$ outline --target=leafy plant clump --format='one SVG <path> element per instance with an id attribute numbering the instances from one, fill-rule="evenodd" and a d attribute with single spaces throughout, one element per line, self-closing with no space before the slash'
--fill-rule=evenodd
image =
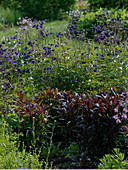
<path id="1" fill-rule="evenodd" d="M 105 41 L 106 39 L 106 43 L 111 44 L 113 40 L 114 41 L 125 41 L 127 38 L 127 30 L 128 26 L 127 17 L 127 12 L 125 8 L 122 12 L 122 10 L 116 10 L 112 9 L 108 11 L 107 9 L 100 8 L 98 11 L 94 12 L 90 11 L 89 13 L 88 11 L 82 14 L 79 18 L 76 24 L 73 24 L 74 25 L 75 25 L 74 29 L 74 33 L 76 34 L 80 34 L 85 35 L 86 38 L 94 39 L 99 42 L 98 40 L 103 41 L 103 40 Z M 75 23 L 77 21 L 73 22 Z"/>
<path id="2" fill-rule="evenodd" d="M 52 90 L 48 89 L 35 97 L 33 100 L 26 99 L 22 93 L 18 93 L 19 97 L 14 99 L 15 103 L 15 108 L 12 104 L 13 109 L 16 114 L 9 114 L 6 120 L 15 132 L 19 132 L 22 134 L 20 140 L 25 143 L 28 148 L 34 143 L 36 147 L 42 148 L 44 141 L 49 141 L 50 136 L 50 132 L 54 124 L 55 124 L 53 139 L 53 144 L 61 143 L 61 146 L 65 147 L 72 142 L 76 142 L 80 147 L 80 151 L 83 153 L 86 149 L 86 153 L 91 162 L 96 161 L 93 157 L 101 158 L 104 154 L 109 152 L 118 143 L 121 147 L 123 141 L 124 149 L 126 145 L 126 139 L 125 135 L 121 135 L 121 127 L 126 125 L 127 116 L 126 111 L 127 98 L 125 92 L 117 93 L 113 91 L 109 93 L 101 92 L 100 94 L 96 95 L 83 94 L 73 93 L 69 91 L 65 92 L 61 92 L 57 90 Z M 83 158 L 81 163 L 84 168 L 86 167 L 85 162 L 88 161 Z M 122 142 L 116 142 L 121 136 Z"/>
<path id="3" fill-rule="evenodd" d="M 94 0 L 96 1 L 92 0 L 88 0 L 89 5 L 90 3 L 89 7 L 96 10 L 97 9 L 101 7 L 103 8 L 112 9 L 110 8 L 124 9 L 128 8 L 127 0 L 122 0 L 118 1 L 114 0 L 109 1 L 103 0 Z"/>
<path id="4" fill-rule="evenodd" d="M 0 142 L 0 168 L 2 169 L 6 169 L 11 168 L 9 169 L 24 168 L 42 168 L 43 162 L 39 162 L 39 158 L 37 154 L 35 152 L 32 156 L 32 154 L 25 151 L 25 147 L 22 152 L 19 151 L 16 145 L 16 134 L 15 136 L 12 132 L 11 135 L 11 137 L 7 130 L 7 125 L 4 121 L 4 124 L 1 123 L 0 130 L 0 137 L 1 135 Z"/>
<path id="5" fill-rule="evenodd" d="M 116 148 L 113 150 L 113 154 L 107 154 L 101 159 L 100 160 L 101 162 L 98 166 L 99 169 L 127 169 L 128 167 L 128 163 L 126 158 L 125 160 L 125 154 L 120 152 L 120 150 Z"/>

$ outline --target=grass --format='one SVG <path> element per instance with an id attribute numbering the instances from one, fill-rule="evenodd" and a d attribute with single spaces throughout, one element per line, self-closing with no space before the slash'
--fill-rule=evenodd
<path id="1" fill-rule="evenodd" d="M 69 23 L 68 20 L 64 20 L 60 21 L 55 21 L 47 23 L 46 22 L 45 29 L 54 33 L 55 34 L 57 34 L 58 33 L 66 30 Z"/>
<path id="2" fill-rule="evenodd" d="M 4 38 L 2 37 L 10 36 L 14 35 L 17 29 L 16 27 L 11 27 L 13 28 L 5 28 L 0 31 L 0 39 Z"/>

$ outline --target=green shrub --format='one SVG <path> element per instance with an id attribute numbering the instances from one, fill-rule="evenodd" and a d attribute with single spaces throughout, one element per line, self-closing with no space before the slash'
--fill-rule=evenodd
<path id="1" fill-rule="evenodd" d="M 127 12 L 126 10 L 116 10 L 112 9 L 108 11 L 109 10 L 100 8 L 98 11 L 94 12 L 89 12 L 81 16 L 78 22 L 78 28 L 81 32 L 84 28 L 85 32 L 85 37 L 93 39 L 91 38 L 93 38 L 97 36 L 97 34 L 102 35 L 107 32 L 111 33 L 113 31 L 115 35 L 114 38 L 118 35 L 123 36 L 124 36 L 125 32 L 125 31 L 128 27 L 128 23 Z M 117 30 L 121 30 L 120 32 Z M 116 38 L 119 39 L 119 38 L 120 37 Z M 127 35 L 126 36 L 127 38 Z"/>
<path id="2" fill-rule="evenodd" d="M 19 16 L 20 18 L 20 14 L 18 13 L 19 12 L 13 9 L 7 8 L 6 9 L 2 6 L 0 6 L 0 12 L 1 10 L 0 15 L 0 22 L 4 24 L 10 24 L 8 25 L 16 24 L 16 21 L 17 23 Z"/>
<path id="3" fill-rule="evenodd" d="M 101 162 L 98 166 L 99 169 L 128 169 L 128 160 L 126 159 L 125 158 L 125 154 L 120 152 L 120 150 L 116 148 L 115 148 L 113 152 L 113 154 L 107 154 L 101 159 L 100 160 Z"/>
<path id="4" fill-rule="evenodd" d="M 90 8 L 96 9 L 101 8 L 99 7 L 111 9 L 112 8 L 124 8 L 122 9 L 127 8 L 128 8 L 128 5 L 127 0 L 117 0 L 119 1 L 115 0 L 108 0 L 110 1 L 104 0 L 88 0 L 89 5 L 90 3 Z"/>

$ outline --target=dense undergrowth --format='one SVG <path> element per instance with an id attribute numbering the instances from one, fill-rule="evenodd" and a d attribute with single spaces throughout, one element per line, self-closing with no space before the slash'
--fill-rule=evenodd
<path id="1" fill-rule="evenodd" d="M 3 32 L 6 36 L 1 36 L 0 49 L 0 104 L 1 132 L 2 136 L 1 141 L 7 144 L 6 149 L 2 144 L 0 147 L 3 153 L 10 147 L 9 140 L 13 142 L 11 155 L 9 149 L 6 157 L 6 163 L 2 161 L 2 155 L 0 155 L 0 168 L 21 168 L 25 166 L 27 168 L 48 168 L 52 167 L 57 168 L 101 168 L 105 167 L 110 168 L 117 167 L 124 169 L 128 167 L 127 162 L 128 150 L 127 146 L 128 142 L 128 126 L 127 122 L 128 104 L 128 94 L 127 90 L 128 76 L 128 46 L 127 48 L 128 31 L 127 10 L 121 11 L 110 10 L 110 11 L 101 9 L 97 12 L 89 12 L 85 13 L 76 11 L 71 14 L 73 18 L 69 23 L 65 21 L 50 23 L 45 23 L 45 21 L 37 21 L 29 18 L 25 18 L 17 23 L 17 27 L 9 35 Z M 121 153 L 115 149 L 117 156 L 113 159 L 121 158 L 121 162 L 118 161 L 118 167 L 114 163 L 106 162 L 113 157 L 111 156 L 113 148 L 119 148 Z M 14 158 L 19 155 L 13 166 L 9 164 L 10 158 L 12 154 Z M 55 27 L 55 23 L 60 24 L 59 28 Z M 38 166 L 36 167 L 34 162 L 35 158 Z M 18 162 L 22 162 L 19 166 Z M 22 160 L 28 160 L 27 162 Z"/>

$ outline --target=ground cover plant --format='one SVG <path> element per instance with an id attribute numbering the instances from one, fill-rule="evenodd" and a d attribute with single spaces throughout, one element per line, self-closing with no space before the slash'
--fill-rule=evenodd
<path id="1" fill-rule="evenodd" d="M 0 45 L 0 120 L 9 126 L 3 131 L 3 124 L 0 129 L 2 134 L 6 130 L 6 136 L 10 141 L 9 134 L 12 136 L 18 136 L 14 140 L 15 145 L 13 145 L 12 152 L 7 155 L 7 161 L 2 162 L 2 154 L 0 160 L 4 168 L 12 168 L 9 164 L 11 153 L 15 157 L 17 153 L 19 161 L 23 163 L 23 160 L 29 160 L 23 164 L 19 165 L 15 159 L 15 168 L 23 168 L 27 168 L 30 161 L 33 163 L 30 168 L 37 168 L 33 161 L 35 158 L 39 167 L 47 169 L 51 167 L 58 168 L 100 168 L 108 166 L 112 168 L 107 162 L 107 158 L 111 159 L 111 165 L 115 163 L 111 156 L 113 148 L 119 148 L 122 154 L 116 153 L 121 159 L 119 166 L 123 166 L 127 168 L 126 160 L 128 155 L 128 126 L 127 122 L 128 104 L 128 94 L 127 90 L 128 78 L 128 46 L 127 48 L 128 31 L 127 10 L 107 10 L 101 9 L 97 12 L 87 12 L 82 9 L 77 16 L 75 11 L 70 13 L 70 20 L 56 21 L 49 23 L 45 21 L 38 21 L 34 19 L 26 17 L 18 21 L 16 27 L 11 29 L 2 30 Z M 3 144 L 0 149 L 4 149 L 5 138 L 2 137 Z"/>
<path id="2" fill-rule="evenodd" d="M 17 138 L 17 135 L 13 133 L 9 134 L 7 128 L 9 128 L 7 123 L 4 121 L 0 121 L 0 136 L 1 134 L 0 143 L 0 168 L 2 169 L 7 168 L 5 169 L 24 168 L 41 168 L 43 163 L 43 161 L 41 162 L 39 162 L 39 158 L 37 154 L 36 153 L 32 155 L 32 154 L 26 152 L 25 149 L 25 148 L 20 152 L 15 144 L 15 138 Z"/>
<path id="3" fill-rule="evenodd" d="M 100 164 L 99 164 L 98 168 L 101 169 L 105 168 L 106 169 L 110 168 L 113 169 L 117 168 L 117 169 L 121 168 L 122 169 L 126 169 L 128 166 L 127 160 L 124 159 L 124 156 L 126 156 L 122 153 L 120 153 L 119 149 L 114 149 L 113 154 L 111 154 L 105 155 L 103 159 L 101 159 L 102 163 Z M 114 160 L 113 158 L 114 156 Z"/>

